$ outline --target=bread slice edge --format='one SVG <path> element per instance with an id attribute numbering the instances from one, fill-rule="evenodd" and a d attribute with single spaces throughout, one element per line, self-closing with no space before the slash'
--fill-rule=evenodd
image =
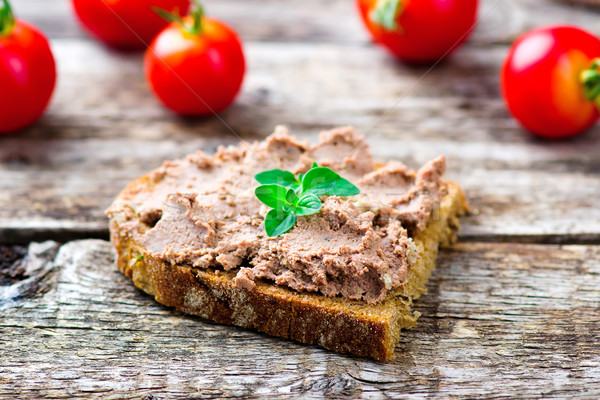
<path id="1" fill-rule="evenodd" d="M 413 239 L 419 255 L 416 262 L 409 267 L 406 284 L 390 293 L 383 302 L 372 305 L 360 301 L 326 297 L 316 293 L 301 293 L 267 282 L 258 282 L 255 288 L 249 291 L 234 286 L 233 279 L 237 271 L 227 272 L 194 268 L 183 265 L 171 265 L 155 259 L 149 251 L 119 230 L 119 214 L 110 214 L 111 240 L 117 252 L 117 266 L 124 275 L 132 279 L 135 286 L 152 296 L 160 303 L 185 313 L 198 316 L 219 323 L 230 324 L 259 331 L 274 336 L 291 339 L 302 343 L 313 344 L 341 353 L 347 353 L 386 361 L 392 358 L 402 329 L 414 327 L 419 314 L 412 311 L 412 302 L 425 292 L 427 280 L 435 267 L 439 246 L 447 246 L 454 242 L 459 228 L 458 217 L 468 210 L 465 195 L 457 183 L 446 181 L 448 190 L 435 214 L 425 229 Z M 147 181 L 144 177 L 132 183 L 129 187 L 143 186 Z"/>

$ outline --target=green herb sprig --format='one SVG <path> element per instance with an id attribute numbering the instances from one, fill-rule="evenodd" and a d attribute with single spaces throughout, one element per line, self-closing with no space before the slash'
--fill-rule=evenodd
<path id="1" fill-rule="evenodd" d="M 300 174 L 297 178 L 293 173 L 279 169 L 275 169 L 259 173 L 254 177 L 262 185 L 255 188 L 255 194 L 260 201 L 271 208 L 265 218 L 265 229 L 269 237 L 279 236 L 288 231 L 295 225 L 298 216 L 312 215 L 319 212 L 323 206 L 318 196 L 326 195 L 345 196 L 352 196 L 360 193 L 359 188 L 327 167 L 320 167 L 314 162 L 312 167 L 306 174 Z"/>

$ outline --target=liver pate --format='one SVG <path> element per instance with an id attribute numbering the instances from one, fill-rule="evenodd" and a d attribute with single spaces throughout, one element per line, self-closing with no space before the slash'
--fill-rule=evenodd
<path id="1" fill-rule="evenodd" d="M 445 158 L 441 156 L 415 171 L 394 160 L 375 170 L 367 142 L 350 127 L 323 132 L 318 143 L 312 146 L 291 136 L 285 128 L 280 127 L 264 141 L 220 149 L 212 157 L 200 151 L 184 159 L 166 163 L 150 174 L 150 190 L 131 191 L 123 194 L 106 212 L 120 215 L 122 232 L 152 252 L 152 256 L 168 264 L 180 264 L 219 270 L 237 270 L 236 285 L 252 291 L 256 279 L 265 279 L 298 291 L 307 291 L 375 303 L 383 300 L 388 292 L 402 285 L 416 253 L 410 237 L 424 229 L 435 213 L 446 189 L 442 176 L 445 171 Z M 331 168 L 361 188 L 361 194 L 347 198 L 322 196 L 323 208 L 318 214 L 298 218 L 296 226 L 282 236 L 269 238 L 264 230 L 263 219 L 268 210 L 253 194 L 257 185 L 253 175 L 266 170 L 278 168 L 298 174 L 309 170 L 313 162 Z"/>

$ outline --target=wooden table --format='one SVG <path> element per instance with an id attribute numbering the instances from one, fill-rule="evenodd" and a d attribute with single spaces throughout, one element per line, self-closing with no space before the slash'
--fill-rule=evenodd
<path id="1" fill-rule="evenodd" d="M 39 123 L 19 135 L 0 138 L 0 244 L 0 397 L 5 398 L 276 398 L 570 398 L 593 399 L 600 395 L 600 126 L 573 140 L 553 143 L 537 140 L 523 131 L 508 114 L 499 94 L 498 72 L 509 45 L 521 32 L 546 23 L 574 23 L 600 35 L 599 12 L 544 0 L 483 0 L 479 28 L 468 45 L 433 70 L 403 66 L 369 42 L 350 0 L 205 0 L 207 12 L 229 22 L 244 38 L 249 70 L 238 102 L 218 119 L 192 120 L 177 118 L 159 106 L 145 85 L 140 54 L 126 55 L 109 51 L 80 32 L 66 0 L 12 0 L 17 15 L 38 25 L 50 36 L 58 64 L 59 82 L 50 110 Z M 399 158 L 414 167 L 443 152 L 448 158 L 448 177 L 462 183 L 475 212 L 462 222 L 461 242 L 440 254 L 439 265 L 416 309 L 423 314 L 416 329 L 404 333 L 392 363 L 380 363 L 348 356 L 186 316 L 158 304 L 135 288 L 114 268 L 104 209 L 129 181 L 168 160 L 199 149 L 211 152 L 219 145 L 264 138 L 278 124 L 286 124 L 301 138 L 314 140 L 321 129 L 351 124 L 368 137 L 377 159 Z"/>

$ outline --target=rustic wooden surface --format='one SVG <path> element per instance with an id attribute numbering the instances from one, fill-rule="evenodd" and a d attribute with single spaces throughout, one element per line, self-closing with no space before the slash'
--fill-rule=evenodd
<path id="1" fill-rule="evenodd" d="M 24 398 L 57 398 L 74 395 L 85 397 L 134 398 L 155 395 L 159 398 L 299 397 L 304 398 L 509 398 L 598 398 L 600 394 L 600 350 L 598 346 L 600 278 L 600 247 L 580 245 L 532 245 L 464 242 L 441 254 L 439 266 L 417 308 L 423 315 L 416 329 L 404 333 L 392 362 L 382 363 L 346 356 L 236 328 L 216 325 L 169 310 L 134 288 L 125 277 L 115 270 L 110 245 L 102 240 L 72 241 L 58 249 L 52 241 L 32 246 L 28 256 L 36 272 L 29 277 L 29 295 L 16 306 L 6 305 L 0 325 L 2 360 L 0 367 L 0 397 L 10 398 L 16 391 Z"/>
<path id="2" fill-rule="evenodd" d="M 46 6 L 48 0 L 15 0 L 14 8 L 24 18 L 39 24 L 52 36 L 60 74 L 58 88 L 49 114 L 39 123 L 20 136 L 0 139 L 0 241 L 6 242 L 83 237 L 107 238 L 107 228 L 103 210 L 126 183 L 167 159 L 179 157 L 198 148 L 213 151 L 218 144 L 263 138 L 278 124 L 287 124 L 300 136 L 313 139 L 321 128 L 351 124 L 368 136 L 378 158 L 399 157 L 414 167 L 443 152 L 449 159 L 449 176 L 461 182 L 479 216 L 467 219 L 462 236 L 470 239 L 526 241 L 597 242 L 600 238 L 600 199 L 592 195 L 600 185 L 600 128 L 595 128 L 572 142 L 548 144 L 531 138 L 509 117 L 498 92 L 498 72 L 509 43 L 521 32 L 539 24 L 565 22 L 578 24 L 600 35 L 597 13 L 544 0 L 514 1 L 489 0 L 482 2 L 480 27 L 468 46 L 434 70 L 407 67 L 393 61 L 384 51 L 371 45 L 348 0 L 332 1 L 323 6 L 319 0 L 207 2 L 207 9 L 236 27 L 245 40 L 250 70 L 239 102 L 219 118 L 200 121 L 178 119 L 160 107 L 145 85 L 140 55 L 115 54 L 87 38 L 79 30 L 66 0 L 52 1 L 53 7 Z M 331 15 L 341 21 L 332 26 Z"/>
<path id="3" fill-rule="evenodd" d="M 37 124 L 18 136 L 0 137 L 0 326 L 0 398 L 79 397 L 134 398 L 300 398 L 600 398 L 600 351 L 597 345 L 600 321 L 600 126 L 573 140 L 553 144 L 531 138 L 510 118 L 499 96 L 498 71 L 510 43 L 521 33 L 536 26 L 553 23 L 574 23 L 600 35 L 599 13 L 590 8 L 573 7 L 549 0 L 483 0 L 479 26 L 469 44 L 433 70 L 403 66 L 369 42 L 350 0 L 251 0 L 205 1 L 208 12 L 234 25 L 244 40 L 249 69 L 242 93 L 235 105 L 218 118 L 191 120 L 174 117 L 154 100 L 144 82 L 140 54 L 127 55 L 109 51 L 82 33 L 72 15 L 67 0 L 12 0 L 17 15 L 38 25 L 50 36 L 58 64 L 59 82 L 49 113 Z M 350 357 L 184 316 L 161 306 L 138 291 L 114 269 L 109 245 L 103 240 L 72 241 L 62 246 L 52 241 L 108 237 L 104 209 L 128 181 L 159 165 L 165 159 L 180 157 L 199 148 L 211 152 L 219 145 L 264 138 L 276 124 L 285 124 L 304 139 L 315 139 L 319 130 L 350 123 L 367 136 L 377 159 L 399 158 L 414 167 L 443 152 L 449 159 L 448 177 L 459 181 L 466 191 L 475 213 L 464 219 L 460 244 L 440 254 L 440 264 L 417 308 L 423 314 L 416 329 L 405 333 L 397 349 L 397 358 L 388 365 Z"/>

